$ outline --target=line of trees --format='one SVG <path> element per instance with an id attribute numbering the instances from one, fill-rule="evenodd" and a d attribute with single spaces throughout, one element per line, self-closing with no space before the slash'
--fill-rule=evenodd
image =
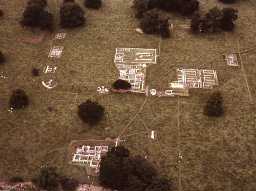
<path id="1" fill-rule="evenodd" d="M 191 28 L 193 32 L 198 33 L 198 32 L 203 33 L 211 33 L 220 32 L 221 30 L 226 31 L 233 31 L 235 27 L 234 21 L 237 20 L 238 16 L 238 12 L 236 9 L 230 8 L 223 8 L 221 11 L 219 8 L 215 7 L 211 9 L 210 9 L 208 13 L 203 17 L 201 15 L 197 14 L 192 18 L 191 23 Z"/>

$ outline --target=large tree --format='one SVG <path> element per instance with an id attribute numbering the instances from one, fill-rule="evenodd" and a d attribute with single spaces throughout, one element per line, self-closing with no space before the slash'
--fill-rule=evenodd
<path id="1" fill-rule="evenodd" d="M 217 7 L 213 7 L 215 8 L 210 9 L 208 13 L 203 17 L 202 17 L 198 14 L 194 15 L 194 16 L 191 21 L 191 28 L 193 32 L 197 32 L 214 33 L 219 32 L 222 30 L 227 31 L 231 31 L 233 30 L 235 26 L 234 22 L 238 17 L 238 11 L 232 8 L 224 8 L 221 10 Z"/>
<path id="2" fill-rule="evenodd" d="M 45 11 L 46 1 L 37 0 L 33 0 L 28 2 L 27 6 L 24 11 L 23 14 L 22 20 L 20 22 L 22 26 L 30 27 L 35 28 L 39 28 L 43 30 L 53 31 L 53 15 L 46 10 Z"/>
<path id="3" fill-rule="evenodd" d="M 166 16 L 162 14 L 156 9 L 152 9 L 144 13 L 143 16 L 140 21 L 140 27 L 143 31 L 144 33 L 149 34 L 158 34 L 162 36 L 163 38 L 167 38 L 170 37 L 169 22 L 169 18 Z"/>
<path id="4" fill-rule="evenodd" d="M 96 102 L 90 101 L 92 100 L 87 100 L 87 101 L 83 103 L 78 106 L 78 114 L 80 118 L 83 122 L 87 123 L 91 126 L 97 125 L 103 118 L 104 116 L 104 111 L 105 111 L 104 107 L 99 104 Z"/>
<path id="5" fill-rule="evenodd" d="M 101 8 L 102 4 L 102 0 L 85 0 L 84 4 L 85 6 L 85 7 L 94 9 L 98 9 Z"/>
<path id="6" fill-rule="evenodd" d="M 60 23 L 61 27 L 66 28 L 73 28 L 82 26 L 85 24 L 86 20 L 84 11 L 77 3 L 73 2 L 67 2 L 62 4 L 60 11 Z"/>
<path id="7" fill-rule="evenodd" d="M 164 177 L 156 177 L 158 178 L 154 178 L 153 180 L 145 190 L 146 191 L 171 191 L 173 188 L 171 180 L 168 179 Z"/>
<path id="8" fill-rule="evenodd" d="M 130 90 L 131 89 L 131 85 L 128 81 L 120 79 L 116 80 L 112 85 L 113 89 L 118 90 Z"/>
<path id="9" fill-rule="evenodd" d="M 100 165 L 100 170 L 99 179 L 102 186 L 121 191 L 144 191 L 148 188 L 148 191 L 152 191 L 156 188 L 161 188 L 166 189 L 164 191 L 169 191 L 171 188 L 171 182 L 167 183 L 164 179 L 160 178 L 158 173 L 153 165 L 148 161 L 140 156 L 130 156 L 129 151 L 125 148 L 121 146 L 111 149 L 102 159 Z M 163 183 L 163 185 L 159 184 Z"/>

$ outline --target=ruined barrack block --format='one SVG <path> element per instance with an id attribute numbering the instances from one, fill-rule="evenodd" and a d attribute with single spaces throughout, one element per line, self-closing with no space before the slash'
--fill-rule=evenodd
<path id="1" fill-rule="evenodd" d="M 157 62 L 157 53 L 156 49 L 152 49 L 134 48 L 116 48 L 116 51 L 114 61 L 115 64 L 156 64 Z"/>
<path id="2" fill-rule="evenodd" d="M 198 88 L 211 89 L 215 86 L 219 86 L 217 74 L 216 70 L 211 70 L 187 69 L 177 69 L 177 76 L 178 80 L 176 83 L 177 86 L 177 83 L 182 85 L 186 88 L 190 89 L 191 88 Z M 171 88 L 173 85 L 174 84 L 170 84 Z"/>
<path id="3" fill-rule="evenodd" d="M 116 66 L 119 71 L 119 79 L 125 80 L 129 82 L 131 84 L 132 88 L 132 92 L 142 93 L 145 92 L 145 88 L 146 70 L 146 65 L 144 64 L 131 65 L 123 64 L 116 64 Z"/>
<path id="4" fill-rule="evenodd" d="M 77 147 L 74 154 L 73 155 L 72 159 L 72 163 L 75 164 L 83 166 L 87 166 L 98 171 L 100 162 L 101 160 L 101 156 L 107 153 L 109 147 L 105 145 L 93 146 L 87 145 L 84 145 Z"/>
<path id="5" fill-rule="evenodd" d="M 145 93 L 146 83 L 145 85 L 146 75 L 146 69 L 148 65 L 157 63 L 157 50 L 155 49 L 132 48 L 116 48 L 115 59 L 114 57 L 114 62 L 116 66 L 119 71 L 119 79 L 125 80 L 129 82 L 131 84 L 132 88 L 131 87 L 131 92 L 138 93 Z"/>

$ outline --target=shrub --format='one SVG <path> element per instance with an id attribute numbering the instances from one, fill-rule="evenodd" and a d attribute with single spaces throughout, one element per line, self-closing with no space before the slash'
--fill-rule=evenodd
<path id="1" fill-rule="evenodd" d="M 87 101 L 83 103 L 78 106 L 78 114 L 80 118 L 83 122 L 87 123 L 91 126 L 93 126 L 97 124 L 103 119 L 104 115 L 104 107 L 100 105 L 96 102 L 90 101 L 92 100 L 87 100 Z"/>
<path id="2" fill-rule="evenodd" d="M 234 3 L 238 0 L 218 0 L 223 3 L 230 4 Z"/>
<path id="3" fill-rule="evenodd" d="M 127 90 L 131 89 L 131 85 L 128 81 L 120 79 L 119 79 L 115 81 L 112 85 L 113 88 L 117 90 Z"/>
<path id="4" fill-rule="evenodd" d="M 84 25 L 86 20 L 85 18 L 83 9 L 77 4 L 76 3 L 68 2 L 69 3 L 65 3 L 61 6 L 60 13 L 60 23 L 61 27 L 66 28 L 73 28 L 77 27 L 82 26 Z"/>
<path id="5" fill-rule="evenodd" d="M 85 0 L 84 4 L 85 6 L 85 7 L 94 9 L 98 9 L 101 8 L 102 4 L 102 0 Z"/>
<path id="6" fill-rule="evenodd" d="M 45 10 L 44 9 L 41 4 L 37 3 L 33 3 L 33 4 L 27 6 L 24 12 L 23 11 L 23 16 L 21 22 L 20 22 L 22 26 L 33 27 L 38 27 L 43 30 L 47 30 L 52 31 L 53 27 L 53 15 Z"/>
<path id="7" fill-rule="evenodd" d="M 217 92 L 214 92 L 209 98 L 204 108 L 204 114 L 211 117 L 219 117 L 223 115 L 224 114 L 223 103 L 223 99 L 221 94 L 218 90 Z"/>
<path id="8" fill-rule="evenodd" d="M 27 95 L 26 95 L 25 91 L 20 89 L 15 89 L 17 90 L 13 91 L 9 101 L 9 104 L 10 108 L 15 109 L 21 109 L 27 107 L 29 104 L 29 100 Z"/>
<path id="9" fill-rule="evenodd" d="M 40 189 L 44 189 L 49 191 L 58 189 L 59 183 L 59 177 L 57 173 L 56 172 L 56 168 L 52 167 L 49 167 L 45 166 L 41 168 L 39 173 L 38 175 L 33 181 Z"/>
<path id="10" fill-rule="evenodd" d="M 79 184 L 80 183 L 76 180 L 72 178 L 64 177 L 63 176 L 60 180 L 61 185 L 63 190 L 66 191 L 75 191 Z"/>
<path id="11" fill-rule="evenodd" d="M 40 73 L 39 72 L 40 70 L 36 68 L 33 68 L 32 71 L 32 76 L 39 76 Z"/>
<path id="12" fill-rule="evenodd" d="M 166 38 L 170 37 L 169 22 L 168 23 L 169 18 L 165 16 L 161 15 L 157 9 L 153 9 L 144 13 L 143 17 L 140 22 L 140 27 L 143 31 L 144 33 L 149 34 L 159 34 L 163 37 Z"/>
<path id="13" fill-rule="evenodd" d="M 0 64 L 2 64 L 6 62 L 6 60 L 4 55 L 0 50 Z"/>

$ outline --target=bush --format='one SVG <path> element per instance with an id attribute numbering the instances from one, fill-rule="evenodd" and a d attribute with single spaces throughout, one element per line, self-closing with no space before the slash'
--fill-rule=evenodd
<path id="1" fill-rule="evenodd" d="M 103 106 L 100 105 L 96 102 L 92 102 L 94 101 L 87 100 L 87 101 L 83 103 L 78 106 L 78 114 L 80 118 L 83 122 L 87 123 L 91 126 L 97 125 L 103 118 L 104 116 L 104 110 L 105 110 Z"/>
<path id="2" fill-rule="evenodd" d="M 78 4 L 70 2 L 69 2 L 62 4 L 60 11 L 60 23 L 61 27 L 66 28 L 73 28 L 77 27 L 82 26 L 84 25 L 86 20 L 84 15 L 84 11 L 83 10 Z"/>
<path id="3" fill-rule="evenodd" d="M 60 180 L 61 185 L 63 190 L 66 191 L 75 191 L 79 184 L 80 183 L 76 180 L 71 178 L 66 177 L 62 177 Z"/>
<path id="4" fill-rule="evenodd" d="M 119 79 L 115 81 L 112 85 L 113 88 L 117 90 L 127 90 L 131 89 L 131 85 L 128 81 L 120 79 Z"/>
<path id="5" fill-rule="evenodd" d="M 0 50 L 0 64 L 2 64 L 6 62 L 6 60 L 4 55 Z"/>
<path id="6" fill-rule="evenodd" d="M 13 91 L 9 101 L 9 104 L 10 108 L 15 109 L 21 109 L 27 107 L 29 105 L 29 101 L 28 97 L 25 92 L 24 90 L 18 89 L 14 91 Z"/>
<path id="7" fill-rule="evenodd" d="M 37 3 L 30 3 L 32 4 L 28 5 L 23 13 L 23 16 L 21 22 L 20 22 L 22 26 L 33 27 L 37 27 L 43 30 L 47 30 L 52 31 L 53 27 L 53 15 L 45 10 L 44 9 L 41 4 Z"/>
<path id="8" fill-rule="evenodd" d="M 59 177 L 57 173 L 56 172 L 56 168 L 52 167 L 49 167 L 45 166 L 41 168 L 39 174 L 33 181 L 40 189 L 44 189 L 49 191 L 56 190 L 58 188 L 59 184 Z"/>
<path id="9" fill-rule="evenodd" d="M 102 0 L 85 0 L 84 4 L 85 6 L 85 7 L 94 9 L 98 9 L 101 8 L 102 4 Z"/>
<path id="10" fill-rule="evenodd" d="M 32 71 L 32 76 L 39 76 L 40 72 L 39 73 L 40 70 L 36 68 L 33 68 Z"/>
<path id="11" fill-rule="evenodd" d="M 223 3 L 230 4 L 234 3 L 238 0 L 218 0 Z"/>
<path id="12" fill-rule="evenodd" d="M 223 99 L 221 94 L 218 90 L 217 92 L 214 92 L 209 98 L 204 108 L 204 114 L 211 117 L 219 117 L 223 115 L 224 114 L 223 103 Z"/>
<path id="13" fill-rule="evenodd" d="M 144 13 L 142 18 L 140 22 L 140 27 L 143 31 L 144 33 L 149 34 L 160 34 L 163 38 L 167 38 L 170 37 L 169 22 L 169 18 L 165 16 L 161 15 L 157 9 L 153 9 Z"/>

